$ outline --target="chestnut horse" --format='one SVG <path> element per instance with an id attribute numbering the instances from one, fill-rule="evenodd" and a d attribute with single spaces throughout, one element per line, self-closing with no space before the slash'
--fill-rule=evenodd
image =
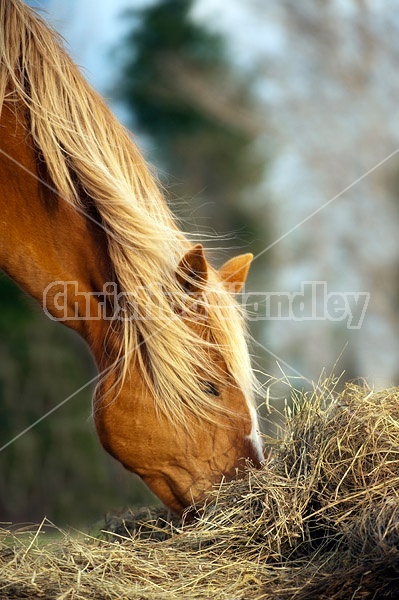
<path id="1" fill-rule="evenodd" d="M 103 447 L 128 469 L 138 474 L 164 503 L 178 513 L 202 499 L 206 490 L 222 478 L 231 479 L 249 460 L 258 467 L 263 458 L 253 397 L 253 380 L 246 340 L 245 322 L 230 287 L 237 291 L 245 280 L 252 257 L 248 254 L 231 259 L 218 271 L 211 267 L 200 244 L 195 245 L 179 230 L 155 180 L 134 143 L 68 57 L 58 37 L 37 14 L 20 0 L 0 0 L 0 208 L 0 267 L 43 306 L 48 314 L 76 331 L 86 340 L 96 361 L 100 375 L 93 406 L 95 424 Z M 118 296 L 104 294 L 111 285 Z"/>

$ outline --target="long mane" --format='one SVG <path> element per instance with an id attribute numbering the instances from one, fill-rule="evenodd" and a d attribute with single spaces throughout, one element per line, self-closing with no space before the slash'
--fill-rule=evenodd
<path id="1" fill-rule="evenodd" d="M 215 347 L 222 356 L 235 383 L 252 403 L 253 378 L 247 347 L 244 319 L 233 297 L 222 288 L 215 271 L 211 275 L 211 283 L 203 290 L 202 299 L 207 316 L 208 336 L 201 335 L 189 323 L 178 316 L 184 309 L 181 291 L 175 271 L 182 256 L 192 244 L 178 228 L 155 179 L 128 133 L 116 120 L 103 101 L 90 87 L 65 51 L 60 38 L 39 15 L 20 0 L 0 0 L 0 111 L 4 102 L 16 102 L 26 107 L 31 137 L 44 158 L 53 184 L 62 198 L 83 209 L 86 197 L 93 200 L 107 235 L 108 249 L 119 291 L 135 295 L 135 310 L 148 310 L 148 287 L 156 309 L 151 319 L 126 319 L 113 325 L 121 328 L 118 358 L 121 378 L 125 377 L 133 358 L 138 361 L 157 404 L 172 419 L 180 419 L 183 413 L 182 407 L 203 418 L 216 409 L 215 399 L 204 391 L 198 374 L 211 381 L 221 377 L 209 357 L 210 348 Z M 133 311 L 127 300 L 124 309 L 128 315 Z"/>

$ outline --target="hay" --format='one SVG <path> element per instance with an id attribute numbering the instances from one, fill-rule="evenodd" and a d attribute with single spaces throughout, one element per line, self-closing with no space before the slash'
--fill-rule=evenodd
<path id="1" fill-rule="evenodd" d="M 222 485 L 211 494 L 197 521 L 191 524 L 183 524 L 161 510 L 133 513 L 108 521 L 104 539 L 66 535 L 46 543 L 42 540 L 52 531 L 44 525 L 29 536 L 23 531 L 3 530 L 0 534 L 0 598 L 96 599 L 196 599 L 333 600 L 398 598 L 399 594 L 399 389 L 373 392 L 367 388 L 351 385 L 338 395 L 327 385 L 297 399 L 294 415 L 289 417 L 284 439 L 274 447 L 269 463 L 261 470 L 249 470 L 245 479 Z"/>

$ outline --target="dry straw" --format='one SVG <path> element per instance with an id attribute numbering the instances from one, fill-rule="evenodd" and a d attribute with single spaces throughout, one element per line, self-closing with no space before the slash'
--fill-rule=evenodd
<path id="1" fill-rule="evenodd" d="M 0 536 L 0 598 L 112 599 L 263 599 L 267 600 L 292 599 L 333 600 L 399 598 L 399 388 L 374 393 L 368 388 L 349 385 L 339 394 L 332 391 L 331 382 L 297 398 L 282 441 L 274 445 L 269 463 L 261 470 L 249 470 L 245 479 L 222 485 L 213 492 L 196 522 L 186 526 L 161 511 L 148 511 L 108 520 L 104 539 L 64 535 L 52 542 L 45 542 L 44 526 L 34 533 L 3 531 Z"/>

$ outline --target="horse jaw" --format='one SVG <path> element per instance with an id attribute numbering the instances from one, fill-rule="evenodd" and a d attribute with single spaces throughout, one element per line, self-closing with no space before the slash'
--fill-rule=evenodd
<path id="1" fill-rule="evenodd" d="M 259 468 L 264 460 L 256 416 L 254 408 L 236 415 L 225 413 L 216 424 L 194 416 L 187 426 L 173 422 L 158 411 L 149 397 L 143 391 L 139 373 L 112 400 L 100 395 L 95 402 L 94 418 L 100 440 L 106 450 L 129 470 L 139 475 L 151 490 L 167 506 L 180 515 L 189 507 L 200 507 L 204 501 L 207 493 L 216 484 L 234 479 L 244 472 L 248 463 Z"/>

